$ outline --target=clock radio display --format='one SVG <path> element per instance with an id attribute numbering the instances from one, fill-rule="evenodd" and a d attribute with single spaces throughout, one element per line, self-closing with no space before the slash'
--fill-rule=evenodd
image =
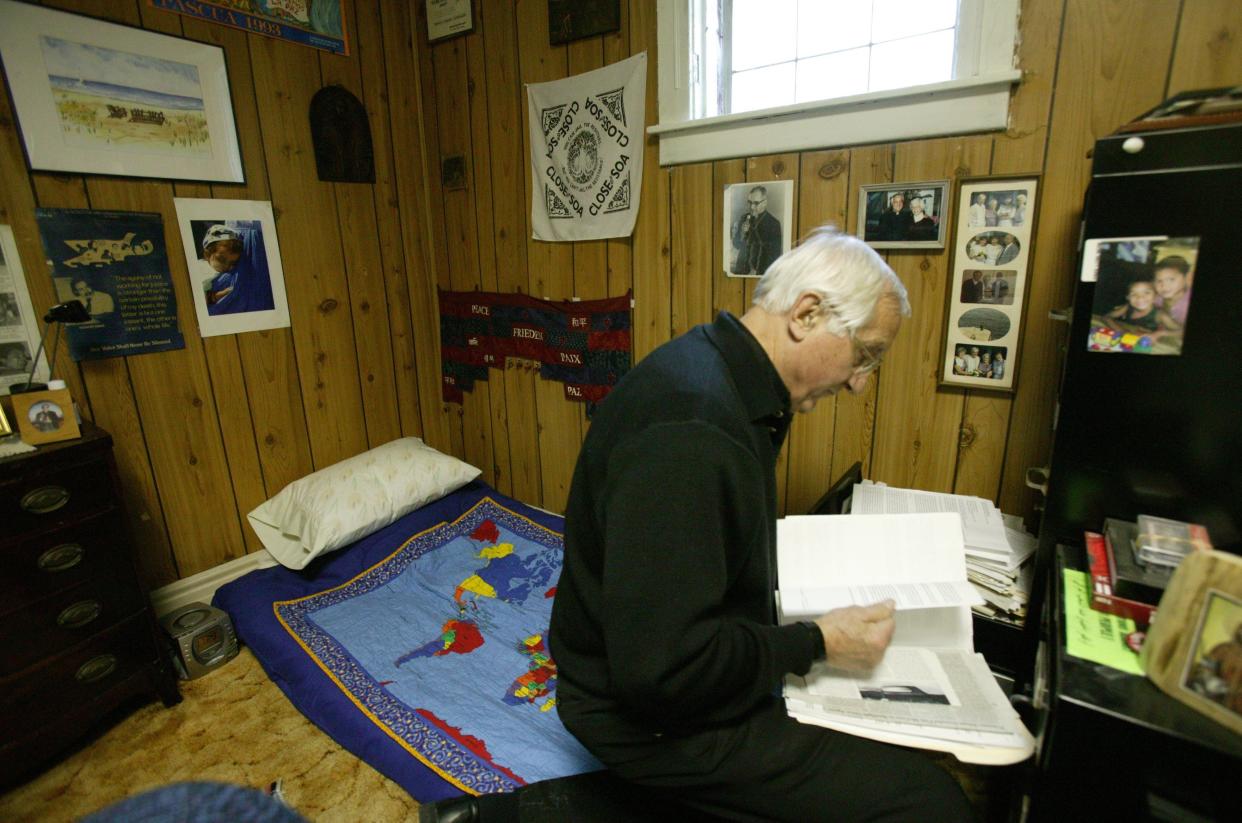
<path id="1" fill-rule="evenodd" d="M 223 644 L 223 633 L 221 628 L 217 626 L 207 630 L 193 639 L 192 648 L 194 657 L 202 662 L 206 662 L 219 652 Z"/>

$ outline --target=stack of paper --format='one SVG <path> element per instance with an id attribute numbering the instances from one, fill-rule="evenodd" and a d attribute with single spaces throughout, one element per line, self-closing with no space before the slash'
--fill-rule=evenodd
<path id="1" fill-rule="evenodd" d="M 968 579 L 985 601 L 973 607 L 977 613 L 1021 624 L 1024 620 L 1033 572 L 1032 559 L 1037 540 L 1023 529 L 1020 518 L 1004 514 L 989 500 L 971 496 L 892 488 L 882 484 L 865 481 L 854 486 L 851 504 L 851 514 L 885 514 L 927 512 L 957 512 L 961 517 Z"/>
<path id="2" fill-rule="evenodd" d="M 784 693 L 788 712 L 795 719 L 882 741 L 949 752 L 966 762 L 998 765 L 1019 762 L 1032 754 L 1034 742 L 992 675 L 983 655 L 974 654 L 970 608 L 982 600 L 967 580 L 962 518 L 957 512 L 920 514 L 791 516 L 778 522 L 778 605 L 783 621 L 801 620 L 841 606 L 865 605 L 891 597 L 897 606 L 895 635 L 879 667 L 863 674 L 833 669 L 830 661 L 817 663 L 805 677 L 787 676 Z"/>

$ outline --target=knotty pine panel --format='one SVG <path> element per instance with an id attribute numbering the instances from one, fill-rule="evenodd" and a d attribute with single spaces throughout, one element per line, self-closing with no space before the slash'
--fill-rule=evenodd
<path id="1" fill-rule="evenodd" d="M 427 147 L 422 122 L 426 111 L 434 106 L 434 101 L 423 99 L 422 67 L 418 55 L 425 50 L 412 6 L 400 0 L 381 0 L 383 48 L 388 107 L 389 131 L 391 135 L 396 199 L 400 227 L 418 383 L 417 400 L 424 442 L 442 451 L 449 448 L 449 408 L 443 401 L 440 363 L 438 307 L 432 250 L 436 239 L 425 217 L 431 210 L 428 176 L 430 167 L 435 163 Z"/>
<path id="2" fill-rule="evenodd" d="M 465 159 L 466 189 L 440 190 L 446 239 L 449 286 L 458 291 L 479 290 L 485 287 L 480 265 L 479 228 L 477 221 L 477 200 L 490 194 L 490 187 L 479 187 L 478 181 L 487 176 L 476 161 L 471 138 L 486 142 L 486 132 L 478 133 L 472 128 L 473 105 L 477 83 L 468 63 L 467 48 L 473 43 L 476 51 L 481 45 L 482 33 L 476 26 L 475 32 L 434 47 L 431 52 L 437 97 L 440 159 L 456 155 Z M 482 470 L 482 480 L 497 485 L 492 432 L 492 385 L 490 380 L 478 380 L 472 391 L 465 393 L 461 411 L 462 443 L 465 459 Z"/>
<path id="3" fill-rule="evenodd" d="M 1184 91 L 1237 85 L 1242 75 L 1242 10 L 1236 0 L 1197 0 L 1181 4 L 1181 14 L 1177 26 L 1177 39 L 1170 76 L 1162 96 L 1169 97 Z"/>
<path id="4" fill-rule="evenodd" d="M 740 318 L 748 307 L 745 290 L 745 279 L 727 275 L 726 270 L 725 246 L 729 243 L 728 232 L 724 225 L 724 192 L 728 186 L 746 182 L 746 160 L 740 159 L 713 161 L 713 175 L 711 240 L 713 252 L 712 279 L 713 305 L 713 316 L 720 311 L 727 311 Z"/>
<path id="5" fill-rule="evenodd" d="M 239 511 L 243 516 L 265 499 L 313 469 L 302 397 L 299 389 L 291 328 L 282 328 L 236 335 L 218 336 L 203 340 L 212 373 L 222 373 L 234 359 L 244 379 L 244 392 L 236 393 L 227 387 L 213 388 L 217 410 L 221 419 Z M 186 37 L 223 47 L 229 70 L 230 87 L 246 179 L 243 184 L 213 184 L 205 195 L 196 186 L 177 183 L 177 196 L 214 196 L 227 199 L 271 200 L 259 124 L 258 107 L 249 55 L 249 35 L 239 30 L 152 9 L 151 20 L 161 14 L 180 21 Z M 248 549 L 258 549 L 257 536 L 247 526 L 244 530 Z M 250 442 L 255 449 L 258 466 L 251 464 Z M 278 204 L 273 204 L 280 240 Z"/>
<path id="6" fill-rule="evenodd" d="M 875 435 L 876 409 L 880 382 L 886 369 L 885 364 L 868 381 L 862 392 L 856 395 L 843 391 L 836 394 L 831 469 L 828 479 L 823 481 L 825 489 L 856 462 L 862 462 L 863 477 L 872 478 L 872 454 Z M 893 147 L 889 144 L 852 148 L 847 159 L 848 189 L 844 222 L 837 227 L 852 234 L 857 223 L 858 194 L 860 186 L 891 182 L 893 178 Z"/>
<path id="7" fill-rule="evenodd" d="M 382 13 L 379 0 L 355 0 L 350 6 L 352 14 L 350 31 L 354 38 L 351 49 L 360 65 L 362 78 L 362 99 L 365 106 L 373 142 L 376 183 L 372 190 L 386 303 L 393 387 L 395 391 L 400 431 L 403 436 L 419 436 L 423 433 L 418 404 L 418 378 L 409 294 L 406 288 L 406 267 L 402 245 L 399 194 L 389 118 L 392 108 L 385 68 Z"/>
<path id="8" fill-rule="evenodd" d="M 1067 329 L 1043 321 L 1050 310 L 1068 307 L 1072 301 L 1081 206 L 1090 175 L 1089 152 L 1095 141 L 1163 100 L 1177 20 L 1178 5 L 1152 0 L 1071 0 L 1066 4 L 1049 125 L 1048 147 L 1045 156 L 1035 246 L 1029 272 L 1029 289 L 1022 333 L 1022 350 L 1011 417 L 1017 422 L 1005 448 L 1005 476 L 998 504 L 1005 511 L 1029 516 L 1038 501 L 1022 481 L 1027 467 L 1048 465 L 1052 440 L 1051 422 Z"/>
<path id="9" fill-rule="evenodd" d="M 67 346 L 61 346 L 68 364 L 57 360 L 57 373 L 74 379 L 69 384 L 84 413 L 112 433 L 118 473 L 126 498 L 126 515 L 135 539 L 142 550 L 137 557 L 139 572 L 146 585 L 158 585 L 178 579 L 177 567 L 165 524 L 163 509 L 142 432 L 142 424 L 133 393 L 126 358 L 111 358 L 74 364 L 67 356 Z M 37 173 L 31 178 L 38 207 L 57 208 L 90 208 L 83 178 Z M 42 245 L 35 227 L 33 209 L 26 216 L 31 225 L 27 245 L 33 244 L 37 251 L 37 267 L 24 262 L 24 269 L 36 312 L 41 315 L 56 301 L 50 277 L 46 276 Z M 8 185 L 0 188 L 8 196 L 15 196 L 22 188 Z M 76 381 L 88 402 L 84 402 L 73 387 Z"/>
<path id="10" fill-rule="evenodd" d="M 332 183 L 329 188 L 336 203 L 343 261 L 354 333 L 356 368 L 360 382 L 367 445 L 374 448 L 402 435 L 394 377 L 392 342 L 387 304 L 387 290 L 373 186 L 354 183 Z M 362 102 L 365 96 L 357 46 L 349 58 L 318 51 L 322 86 L 342 86 Z M 346 31 L 357 31 L 352 3 L 343 8 Z"/>
<path id="11" fill-rule="evenodd" d="M 713 170 L 711 162 L 676 167 L 671 174 L 671 235 L 673 242 L 670 272 L 671 294 L 671 320 L 673 336 L 680 336 L 695 326 L 712 321 L 712 233 L 704 230 L 712 218 L 713 206 Z"/>
<path id="12" fill-rule="evenodd" d="M 198 329 L 185 257 L 180 252 L 179 234 L 172 199 L 172 186 L 160 181 L 91 176 L 86 183 L 90 207 L 100 210 L 157 213 L 161 216 L 172 285 L 176 297 L 178 322 L 185 344 L 183 349 L 126 357 L 133 391 L 152 467 L 160 493 L 170 539 L 176 550 L 178 572 L 184 576 L 210 568 L 246 553 L 218 420 L 213 401 L 211 379 Z"/>
<path id="13" fill-rule="evenodd" d="M 788 477 L 784 510 L 786 514 L 804 514 L 817 501 L 835 478 L 831 476 L 833 443 L 838 399 L 834 396 L 821 398 L 810 413 L 795 415 L 788 439 Z M 849 151 L 829 151 L 825 152 L 809 152 L 802 155 L 796 193 L 801 221 L 798 234 L 804 236 L 816 227 L 828 224 L 842 226 L 846 215 L 849 190 Z"/>
<path id="14" fill-rule="evenodd" d="M 906 286 L 914 311 L 905 322 L 879 373 L 876 435 L 873 468 L 874 479 L 898 486 L 946 492 L 952 489 L 964 395 L 962 389 L 938 387 L 949 273 L 946 251 L 916 250 L 888 250 L 887 260 Z M 896 146 L 893 177 L 897 181 L 915 181 L 954 178 L 961 170 L 987 169 L 992 139 L 981 136 L 900 143 Z M 941 218 L 949 220 L 948 231 L 953 229 L 951 212 Z"/>
<path id="15" fill-rule="evenodd" d="M 642 175 L 641 203 L 633 235 L 633 270 L 632 355 L 635 362 L 671 337 L 670 270 L 671 252 L 669 200 L 669 171 L 658 164 L 659 141 L 649 136 L 645 139 Z M 658 123 L 658 58 L 656 38 L 656 17 L 654 5 L 642 0 L 629 0 L 631 49 L 634 54 L 644 51 L 648 54 L 645 123 Z"/>
<path id="16" fill-rule="evenodd" d="M 281 252 L 299 375 L 314 465 L 320 469 L 367 449 L 366 432 L 347 279 L 334 186 L 318 180 L 307 122 L 310 100 L 322 85 L 316 51 L 270 38 L 256 37 L 251 40 L 251 57 L 257 95 L 264 102 L 259 111 L 273 202 L 282 204 L 278 227 L 282 238 Z"/>
<path id="17" fill-rule="evenodd" d="M 1020 23 L 1019 65 L 1023 72 L 1023 81 L 1012 96 L 1009 128 L 994 137 L 990 173 L 994 175 L 1036 174 L 1041 168 L 1048 137 L 1047 127 L 1063 6 L 1062 0 L 1027 0 Z M 957 471 L 953 488 L 955 493 L 997 500 L 1002 482 L 1022 484 L 1021 472 L 1006 471 L 1004 460 L 1006 444 L 1012 430 L 1013 394 L 966 390 Z M 1037 353 L 1031 358 L 1021 355 L 1026 367 L 1050 374 L 1057 371 L 1058 363 L 1039 362 Z M 1048 318 L 1024 315 L 1024 322 L 1048 323 Z"/>
<path id="18" fill-rule="evenodd" d="M 482 9 L 485 92 L 488 112 L 486 135 L 474 134 L 476 156 L 487 155 L 490 172 L 489 185 L 493 195 L 491 243 L 481 240 L 483 246 L 492 250 L 497 290 L 504 293 L 526 292 L 529 284 L 527 255 L 528 219 L 530 198 L 526 188 L 529 160 L 524 150 L 524 115 L 526 100 L 520 77 L 516 7 L 511 2 L 486 2 Z M 489 377 L 495 382 L 493 407 L 503 413 L 502 426 L 493 424 L 497 466 L 509 470 L 498 489 L 527 502 L 541 498 L 536 410 L 533 378 L 522 370 L 505 368 Z"/>
<path id="19" fill-rule="evenodd" d="M 596 297 L 634 291 L 634 358 L 720 309 L 744 313 L 754 284 L 723 275 L 721 196 L 726 183 L 773 177 L 742 158 L 712 162 L 706 184 L 701 170 L 660 168 L 657 141 L 646 139 L 642 200 L 634 235 L 600 242 L 551 245 L 530 240 L 525 83 L 558 78 L 648 52 L 647 123 L 656 122 L 658 61 L 654 4 L 640 0 L 622 3 L 622 31 L 553 48 L 547 43 L 545 2 L 479 1 L 474 34 L 429 46 L 421 3 L 368 0 L 349 5 L 352 56 L 340 58 L 150 8 L 138 0 L 117 4 L 64 0 L 53 5 L 218 45 L 225 50 L 247 180 L 242 184 L 147 183 L 31 173 L 26 168 L 7 93 L 0 102 L 0 218 L 13 226 L 37 312 L 55 303 L 32 213 L 37 205 L 100 208 L 101 203 L 149 202 L 171 224 L 172 195 L 271 200 L 277 220 L 294 327 L 199 341 L 191 312 L 185 351 L 74 364 L 63 345 L 56 367 L 87 415 L 112 431 L 144 578 L 155 585 L 256 545 L 242 516 L 254 501 L 312 470 L 403 432 L 490 469 L 499 489 L 529 502 L 560 508 L 585 425 L 582 405 L 564 400 L 561 387 L 522 367 L 496 371 L 464 407 L 441 402 L 437 285 L 468 284 L 543 297 Z M 963 174 L 1044 174 L 1016 394 L 1009 396 L 936 385 L 949 254 L 885 253 L 915 296 L 914 316 L 902 331 L 896 352 L 861 397 L 840 395 L 794 425 L 781 474 L 785 510 L 800 511 L 839 473 L 861 458 L 867 477 L 995 497 L 1005 510 L 1030 516 L 1035 500 L 1022 484 L 1025 467 L 1046 461 L 1064 330 L 1042 318 L 1070 299 L 1079 207 L 1088 177 L 1090 144 L 1172 92 L 1236 82 L 1242 13 L 1229 0 L 1176 4 L 1155 0 L 1023 0 L 1019 61 L 1025 77 L 1014 93 L 1008 130 L 983 137 L 852 147 L 831 145 L 781 158 L 798 182 L 799 234 L 825 221 L 853 226 L 859 184 Z M 309 96 L 332 81 L 349 87 L 367 105 L 376 157 L 377 184 L 322 184 L 315 173 L 307 123 Z M 469 189 L 443 192 L 439 163 L 447 152 L 466 155 Z M 180 297 L 186 287 L 180 237 L 168 225 L 169 256 Z M 221 543 L 204 553 L 197 535 L 211 517 L 226 525 Z M 184 494 L 220 498 L 204 514 L 173 500 Z M 192 456 L 184 491 L 170 476 Z M 189 439 L 169 431 L 181 425 L 199 428 Z M 969 147 L 957 158 L 944 145 Z"/>

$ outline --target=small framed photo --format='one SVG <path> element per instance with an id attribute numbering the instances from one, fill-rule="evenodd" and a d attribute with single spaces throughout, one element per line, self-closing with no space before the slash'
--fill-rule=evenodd
<path id="1" fill-rule="evenodd" d="M 723 258 L 727 275 L 741 277 L 759 277 L 767 270 L 768 266 L 792 247 L 794 181 L 752 181 L 728 186 L 724 189 L 723 210 Z"/>
<path id="2" fill-rule="evenodd" d="M 270 202 L 187 198 L 174 198 L 201 336 L 205 337 L 287 327 L 290 321 L 275 222 Z"/>
<path id="3" fill-rule="evenodd" d="M 81 436 L 68 388 L 12 394 L 14 412 L 23 440 L 32 445 L 75 439 Z"/>
<path id="4" fill-rule="evenodd" d="M 620 0 L 548 0 L 549 45 L 558 45 L 610 32 L 618 31 L 621 25 L 620 12 Z"/>
<path id="5" fill-rule="evenodd" d="M 1097 352 L 1177 356 L 1181 354 L 1184 331 L 1189 321 L 1192 291 L 1199 248 L 1199 237 L 1144 236 L 1117 238 L 1090 238 L 1084 240 L 1081 280 L 1096 283 L 1092 304 L 1092 318 L 1087 340 L 1087 350 Z"/>
<path id="6" fill-rule="evenodd" d="M 1014 392 L 1022 316 L 1034 237 L 1039 178 L 1035 176 L 965 178 L 957 192 L 940 384 L 1007 392 Z"/>
<path id="7" fill-rule="evenodd" d="M 29 164 L 35 170 L 208 181 L 245 182 L 232 104 L 224 52 L 220 47 L 11 0 L 0 0 L 0 51 Z"/>
<path id="8" fill-rule="evenodd" d="M 1202 701 L 1217 715 L 1223 715 L 1228 725 L 1236 729 L 1242 728 L 1242 682 L 1228 675 L 1242 662 L 1242 600 L 1218 589 L 1209 588 L 1205 594 L 1197 628 L 1189 649 L 1180 686 L 1188 696 L 1187 702 Z"/>
<path id="9" fill-rule="evenodd" d="M 429 42 L 433 43 L 472 32 L 474 28 L 472 0 L 425 0 L 425 7 Z"/>
<path id="10" fill-rule="evenodd" d="M 944 218 L 950 184 L 948 180 L 868 185 L 860 187 L 857 235 L 874 248 L 900 249 L 907 248 L 944 248 L 947 222 Z"/>

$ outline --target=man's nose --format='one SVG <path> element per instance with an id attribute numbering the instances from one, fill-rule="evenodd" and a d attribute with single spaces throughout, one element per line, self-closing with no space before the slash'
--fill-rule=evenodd
<path id="1" fill-rule="evenodd" d="M 870 376 L 870 372 L 860 374 L 856 373 L 852 374 L 846 384 L 846 388 L 849 393 L 856 395 L 860 394 L 865 390 Z"/>

